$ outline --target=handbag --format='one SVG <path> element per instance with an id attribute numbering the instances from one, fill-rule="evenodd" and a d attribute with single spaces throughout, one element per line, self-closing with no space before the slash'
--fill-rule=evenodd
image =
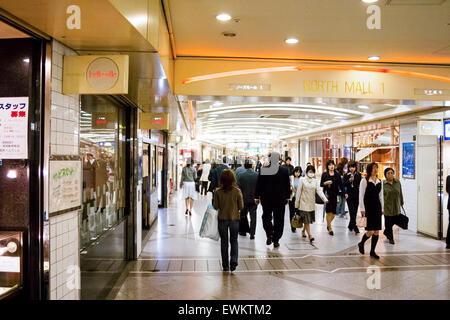
<path id="1" fill-rule="evenodd" d="M 218 213 L 211 204 L 209 204 L 203 218 L 201 226 L 199 233 L 199 236 L 203 238 L 208 238 L 217 241 L 219 240 L 218 221 Z"/>
<path id="2" fill-rule="evenodd" d="M 408 228 L 409 219 L 406 215 L 406 213 L 402 205 L 402 212 L 398 215 L 395 216 L 395 222 L 393 222 L 401 228 L 405 230 L 409 229 Z"/>
<path id="3" fill-rule="evenodd" d="M 357 220 L 356 224 L 358 228 L 366 228 L 367 224 L 367 218 L 362 216 L 359 216 Z"/>
<path id="4" fill-rule="evenodd" d="M 323 206 L 324 202 L 320 196 L 319 196 L 317 192 L 315 194 L 315 203 L 318 204 L 322 204 Z"/>
<path id="5" fill-rule="evenodd" d="M 299 214 L 295 214 L 291 220 L 291 224 L 292 228 L 303 228 L 303 222 L 301 216 Z"/>

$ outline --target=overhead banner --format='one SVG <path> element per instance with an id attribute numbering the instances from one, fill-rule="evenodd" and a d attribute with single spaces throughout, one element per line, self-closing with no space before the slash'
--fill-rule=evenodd
<path id="1" fill-rule="evenodd" d="M 128 94 L 129 59 L 129 55 L 106 55 L 104 56 L 92 55 L 86 56 L 64 56 L 63 83 L 63 94 Z"/>
<path id="2" fill-rule="evenodd" d="M 81 192 L 82 184 L 81 186 L 82 177 L 81 173 L 82 168 L 80 160 L 51 160 L 49 167 L 49 214 L 54 215 L 58 213 L 75 210 L 81 208 Z"/>
<path id="3" fill-rule="evenodd" d="M 6 98 L 0 98 L 0 159 L 28 159 L 28 104 L 29 102 L 28 97 L 10 97 Z"/>

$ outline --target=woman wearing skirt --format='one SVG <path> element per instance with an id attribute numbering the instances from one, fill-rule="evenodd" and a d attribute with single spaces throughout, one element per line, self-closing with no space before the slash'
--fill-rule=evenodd
<path id="1" fill-rule="evenodd" d="M 322 199 L 326 204 L 328 201 L 323 192 L 318 179 L 315 178 L 315 168 L 311 165 L 306 168 L 306 176 L 301 178 L 298 185 L 296 194 L 295 199 L 295 207 L 299 210 L 302 220 L 310 241 L 312 243 L 314 239 L 311 234 L 310 229 L 310 224 L 313 224 L 315 221 L 315 199 L 316 192 Z"/>
<path id="2" fill-rule="evenodd" d="M 382 228 L 382 218 L 384 206 L 383 183 L 377 178 L 378 172 L 378 165 L 373 162 L 368 165 L 366 178 L 362 179 L 360 185 L 359 202 L 361 213 L 361 215 L 367 219 L 366 224 L 366 231 L 361 241 L 358 245 L 360 253 L 364 255 L 364 243 L 370 238 L 372 238 L 370 256 L 379 260 L 379 256 L 375 252 L 376 245 L 379 237 L 379 232 Z"/>
<path id="3" fill-rule="evenodd" d="M 192 215 L 192 211 L 194 200 L 197 200 L 197 193 L 195 189 L 195 180 L 197 177 L 197 173 L 195 169 L 190 165 L 192 164 L 189 158 L 186 165 L 182 171 L 181 182 L 180 184 L 183 190 L 183 196 L 185 200 L 186 208 L 185 215 Z"/>

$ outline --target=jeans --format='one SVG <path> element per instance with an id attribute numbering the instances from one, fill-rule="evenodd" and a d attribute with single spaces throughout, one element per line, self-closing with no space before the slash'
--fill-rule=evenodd
<path id="1" fill-rule="evenodd" d="M 200 194 L 203 194 L 204 192 L 204 195 L 207 195 L 207 191 L 208 183 L 210 181 L 201 181 L 201 190 Z"/>
<path id="2" fill-rule="evenodd" d="M 263 227 L 266 233 L 267 238 L 272 240 L 273 242 L 278 243 L 279 239 L 283 236 L 284 221 L 285 207 L 285 202 L 273 204 L 274 203 L 266 203 L 262 202 L 263 212 L 262 218 L 263 222 Z M 273 218 L 273 223 L 271 222 Z"/>
<path id="3" fill-rule="evenodd" d="M 249 202 L 251 203 L 245 203 L 243 208 L 240 213 L 241 220 L 240 223 L 240 232 L 249 232 L 251 236 L 252 235 L 255 235 L 256 226 L 257 206 L 253 201 L 253 203 Z M 250 227 L 248 222 L 247 213 L 250 213 Z"/>
<path id="4" fill-rule="evenodd" d="M 339 216 L 344 217 L 345 215 L 345 196 L 339 195 L 337 196 L 338 200 L 336 211 L 336 214 Z"/>
<path id="5" fill-rule="evenodd" d="M 222 267 L 225 269 L 229 269 L 230 264 L 233 266 L 238 266 L 238 240 L 239 224 L 239 220 L 219 220 L 218 223 L 219 233 L 221 240 L 221 245 Z M 231 259 L 229 259 L 228 250 L 228 241 L 230 242 L 231 250 Z M 232 261 L 229 264 L 229 260 Z M 230 237 L 228 231 L 229 229 Z"/>

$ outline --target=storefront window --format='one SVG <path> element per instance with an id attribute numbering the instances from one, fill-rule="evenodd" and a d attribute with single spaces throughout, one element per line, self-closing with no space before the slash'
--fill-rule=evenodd
<path id="1" fill-rule="evenodd" d="M 125 110 L 114 103 L 114 101 L 106 97 L 92 96 L 82 96 L 80 134 L 80 153 L 83 158 L 83 211 L 81 225 L 81 247 L 86 247 L 93 241 L 97 240 L 101 235 L 121 222 L 125 215 L 126 199 L 125 187 L 126 157 L 126 127 Z"/>

